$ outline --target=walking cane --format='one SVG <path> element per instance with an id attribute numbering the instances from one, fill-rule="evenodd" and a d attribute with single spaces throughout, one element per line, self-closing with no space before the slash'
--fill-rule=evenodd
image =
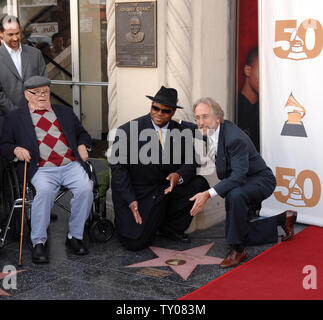
<path id="1" fill-rule="evenodd" d="M 22 206 L 21 221 L 21 227 L 20 242 L 20 246 L 19 259 L 18 266 L 21 266 L 22 264 L 22 247 L 23 239 L 24 221 L 25 202 L 26 184 L 27 165 L 27 161 L 25 159 L 24 169 L 24 173 L 23 190 Z"/>

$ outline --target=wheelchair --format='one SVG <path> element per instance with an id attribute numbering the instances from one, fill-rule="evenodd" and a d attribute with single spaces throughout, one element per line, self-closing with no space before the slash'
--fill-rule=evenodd
<path id="1" fill-rule="evenodd" d="M 0 225 L 0 248 L 4 247 L 8 238 L 15 240 L 20 239 L 21 227 L 21 209 L 23 204 L 22 193 L 22 185 L 19 183 L 16 170 L 16 166 L 14 162 L 10 162 L 3 172 L 1 198 L 1 202 L 2 210 L 5 214 L 5 218 Z M 90 160 L 86 163 L 89 167 L 90 177 L 93 182 L 93 201 L 89 217 L 86 223 L 84 232 L 88 232 L 90 240 L 94 242 L 106 242 L 112 237 L 114 229 L 113 224 L 106 217 L 106 207 L 105 202 L 100 195 L 100 185 L 95 170 Z M 35 189 L 29 181 L 26 185 L 24 209 L 24 243 L 26 243 L 28 248 L 32 248 L 30 237 L 31 206 L 35 193 Z M 65 210 L 68 213 L 70 213 L 70 208 L 62 203 L 62 199 L 69 190 L 63 186 L 56 197 L 54 204 Z"/>

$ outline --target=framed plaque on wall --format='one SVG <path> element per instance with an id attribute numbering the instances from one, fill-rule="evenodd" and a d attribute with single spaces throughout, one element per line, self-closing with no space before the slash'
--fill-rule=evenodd
<path id="1" fill-rule="evenodd" d="M 115 3 L 115 14 L 116 46 L 116 63 L 118 67 L 136 67 L 155 68 L 157 67 L 156 46 L 156 1 L 150 1 L 148 2 L 129 2 Z"/>

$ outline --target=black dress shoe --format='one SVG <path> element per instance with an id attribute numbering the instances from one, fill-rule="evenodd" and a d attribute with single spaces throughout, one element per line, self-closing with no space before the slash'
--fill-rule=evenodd
<path id="1" fill-rule="evenodd" d="M 40 243 L 34 246 L 32 250 L 32 260 L 33 262 L 38 264 L 43 263 L 48 263 L 49 261 L 49 260 L 46 248 L 44 244 Z"/>
<path id="2" fill-rule="evenodd" d="M 191 241 L 190 237 L 184 233 L 168 232 L 160 231 L 159 235 L 163 236 L 172 240 L 185 243 L 190 243 Z"/>
<path id="3" fill-rule="evenodd" d="M 67 236 L 65 245 L 75 254 L 78 255 L 85 255 L 89 253 L 88 249 L 86 248 L 85 247 L 82 240 L 77 239 L 73 237 L 70 240 Z"/>

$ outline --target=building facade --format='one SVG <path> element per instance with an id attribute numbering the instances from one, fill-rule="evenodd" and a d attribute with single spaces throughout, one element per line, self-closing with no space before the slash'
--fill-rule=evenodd
<path id="1" fill-rule="evenodd" d="M 155 95 L 161 85 L 177 88 L 179 96 L 178 104 L 185 108 L 176 112 L 176 118 L 194 121 L 192 107 L 193 102 L 203 96 L 213 97 L 224 109 L 227 119 L 234 120 L 235 114 L 236 80 L 236 52 L 237 0 L 158 0 L 154 1 L 106 0 L 0 0 L 0 16 L 7 13 L 17 15 L 22 25 L 23 41 L 42 49 L 52 83 L 53 101 L 71 106 L 93 138 L 98 139 L 106 139 L 108 132 L 129 120 L 148 113 L 150 109 L 150 102 L 145 95 Z M 122 35 L 118 30 L 131 30 L 130 18 L 139 18 L 141 33 L 146 33 L 146 37 L 129 42 L 127 55 L 139 55 L 134 50 L 147 41 L 152 32 L 154 37 L 152 42 L 155 65 L 147 66 L 138 65 L 139 57 L 136 66 L 122 65 L 122 58 L 116 49 Z M 202 228 L 224 217 L 223 201 L 219 199 L 216 203 L 219 214 L 201 216 L 192 228 Z M 154 7 L 153 17 L 148 17 L 147 9 L 137 10 L 128 9 L 139 6 Z M 123 8 L 124 15 L 119 17 L 118 12 L 119 7 Z M 213 212 L 215 206 L 212 202 Z"/>

